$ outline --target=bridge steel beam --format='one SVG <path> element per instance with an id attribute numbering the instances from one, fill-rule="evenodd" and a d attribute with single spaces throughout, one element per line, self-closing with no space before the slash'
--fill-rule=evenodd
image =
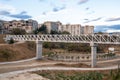
<path id="1" fill-rule="evenodd" d="M 91 44 L 90 42 L 91 50 L 91 66 L 92 68 L 96 66 L 97 60 L 96 58 L 97 54 L 97 44 L 96 44 L 92 42 Z"/>
<path id="2" fill-rule="evenodd" d="M 36 41 L 36 59 L 39 59 L 37 60 L 42 59 L 42 42 L 40 41 Z"/>
<path id="3" fill-rule="evenodd" d="M 74 35 L 47 35 L 43 34 L 41 35 L 7 35 L 5 39 L 6 40 L 10 40 L 11 38 L 16 41 L 37 41 L 35 40 L 46 42 L 62 42 L 69 43 L 67 42 L 74 43 L 89 43 L 93 42 L 97 44 L 119 44 L 120 46 L 120 34 L 115 34 L 117 35 L 113 34 L 107 34 L 109 35 L 103 34 L 88 34 Z"/>

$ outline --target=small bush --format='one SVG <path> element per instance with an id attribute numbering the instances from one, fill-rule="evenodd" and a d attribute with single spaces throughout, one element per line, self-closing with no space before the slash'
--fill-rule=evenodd
<path id="1" fill-rule="evenodd" d="M 108 75 L 109 79 L 110 80 L 120 80 L 120 69 L 118 68 L 119 69 L 114 71 L 112 70 L 111 69 L 109 76 Z"/>
<path id="2" fill-rule="evenodd" d="M 14 42 L 13 38 L 11 38 L 9 42 L 9 44 L 13 44 Z"/>
<path id="3" fill-rule="evenodd" d="M 27 42 L 27 46 L 29 50 L 35 50 L 36 46 L 35 42 Z"/>
<path id="4" fill-rule="evenodd" d="M 52 71 L 40 71 L 42 72 L 38 72 L 37 74 L 42 75 L 42 76 L 47 78 L 51 80 L 103 80 L 103 76 L 104 77 L 102 73 L 96 72 L 80 73 L 77 72 L 69 74 L 69 71 L 68 73 L 66 72 L 58 71 L 60 72 Z"/>
<path id="5" fill-rule="evenodd" d="M 9 51 L 7 50 L 2 50 L 0 53 L 2 54 L 0 55 L 3 59 L 4 58 L 8 61 L 11 56 Z"/>
<path id="6" fill-rule="evenodd" d="M 13 30 L 12 28 L 11 34 L 17 35 L 21 35 L 26 34 L 26 33 L 25 29 L 15 28 Z"/>

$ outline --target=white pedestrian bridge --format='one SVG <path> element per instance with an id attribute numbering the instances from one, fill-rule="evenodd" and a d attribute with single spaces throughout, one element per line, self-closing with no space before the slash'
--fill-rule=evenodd
<path id="1" fill-rule="evenodd" d="M 80 35 L 49 35 L 43 34 L 41 35 L 8 35 L 6 36 L 6 40 L 10 40 L 12 38 L 16 41 L 35 41 L 50 42 L 65 42 L 69 43 L 67 42 L 71 43 L 69 42 L 76 43 L 91 43 L 91 42 L 99 44 L 120 44 L 120 34 L 117 35 L 113 34 L 114 35 L 110 34 L 106 35 L 107 34 L 89 34 L 91 35 L 87 34 L 89 35 L 84 34 Z"/>
<path id="2" fill-rule="evenodd" d="M 42 43 L 45 42 L 58 42 L 73 43 L 89 43 L 91 47 L 91 56 L 92 54 L 91 61 L 91 65 L 93 68 L 96 64 L 96 59 L 97 47 L 96 49 L 98 43 L 99 44 L 114 44 L 119 45 L 120 43 L 120 34 L 89 34 L 73 35 L 57 35 L 59 34 L 52 35 L 48 34 L 34 35 L 30 34 L 32 35 L 6 35 L 6 36 L 5 40 L 8 41 L 11 39 L 15 40 L 16 41 L 36 41 L 37 46 L 36 49 L 36 55 L 37 59 L 41 59 L 42 57 Z"/>

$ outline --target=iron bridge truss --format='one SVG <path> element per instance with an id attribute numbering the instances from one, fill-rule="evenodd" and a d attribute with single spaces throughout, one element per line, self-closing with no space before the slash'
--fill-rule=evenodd
<path id="1" fill-rule="evenodd" d="M 10 40 L 11 38 L 16 41 L 34 41 L 49 42 L 59 42 L 74 43 L 90 43 L 93 42 L 91 43 L 102 44 L 120 44 L 120 34 L 89 34 L 85 35 L 87 34 L 75 35 L 56 35 L 58 34 L 54 35 L 47 34 L 43 34 L 41 35 L 6 35 L 5 41 L 6 40 Z"/>

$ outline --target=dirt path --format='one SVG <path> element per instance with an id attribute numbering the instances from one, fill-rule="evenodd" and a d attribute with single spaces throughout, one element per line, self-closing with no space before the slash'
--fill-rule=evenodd
<path id="1" fill-rule="evenodd" d="M 15 71 L 29 69 L 35 68 L 48 67 L 58 67 L 54 65 L 57 64 L 62 64 L 60 63 L 65 64 L 75 64 L 79 63 L 90 64 L 90 62 L 64 62 L 58 61 L 44 60 L 39 61 L 35 60 L 31 60 L 31 61 L 22 62 L 18 63 L 5 64 L 1 64 L 0 67 L 0 72 L 1 74 L 4 73 Z M 99 70 L 97 69 L 102 69 L 103 67 L 103 71 L 104 70 L 108 68 L 108 69 L 112 68 L 110 69 L 115 68 L 113 69 L 117 68 L 118 64 L 119 61 L 120 63 L 120 58 L 118 58 L 113 60 L 107 61 L 99 61 L 97 64 L 96 69 Z M 84 71 L 84 68 L 80 68 L 83 69 Z"/>

